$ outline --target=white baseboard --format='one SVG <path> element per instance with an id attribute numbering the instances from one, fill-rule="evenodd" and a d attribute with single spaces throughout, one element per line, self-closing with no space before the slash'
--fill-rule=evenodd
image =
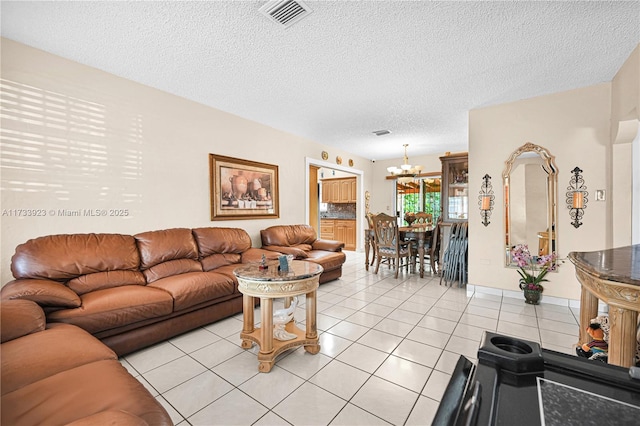
<path id="1" fill-rule="evenodd" d="M 511 298 L 518 298 L 525 299 L 521 291 L 517 291 L 505 290 L 475 285 L 467 285 L 468 290 L 472 288 L 475 292 L 494 295 Z M 579 309 L 580 305 L 580 301 L 571 299 L 561 298 L 552 296 L 548 296 L 543 293 L 541 303 L 545 303 L 550 304 L 570 307 Z M 601 306 L 598 311 L 602 311 Z"/>

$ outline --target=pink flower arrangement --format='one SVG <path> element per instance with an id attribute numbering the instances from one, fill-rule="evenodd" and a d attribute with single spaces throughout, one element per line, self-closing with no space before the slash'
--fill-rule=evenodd
<path id="1" fill-rule="evenodd" d="M 520 276 L 519 287 L 523 290 L 533 290 L 542 292 L 544 288 L 540 283 L 548 281 L 545 277 L 548 272 L 556 269 L 558 265 L 557 261 L 557 257 L 555 253 L 542 256 L 533 256 L 529 250 L 528 245 L 524 244 L 520 244 L 515 246 L 512 252 L 512 258 L 517 264 L 519 268 L 518 272 Z"/>

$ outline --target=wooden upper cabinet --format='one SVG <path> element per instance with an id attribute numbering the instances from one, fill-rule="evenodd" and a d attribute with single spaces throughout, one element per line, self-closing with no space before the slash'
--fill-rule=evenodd
<path id="1" fill-rule="evenodd" d="M 355 203 L 357 199 L 357 182 L 355 178 L 352 178 L 350 184 L 350 197 L 349 202 Z"/>
<path id="2" fill-rule="evenodd" d="M 322 180 L 322 203 L 356 203 L 356 178 L 337 178 L 335 179 L 326 179 Z"/>
<path id="3" fill-rule="evenodd" d="M 351 189 L 350 180 L 345 179 L 340 181 L 340 189 L 339 193 L 340 197 L 340 202 L 345 203 L 346 203 L 350 202 L 351 196 Z"/>

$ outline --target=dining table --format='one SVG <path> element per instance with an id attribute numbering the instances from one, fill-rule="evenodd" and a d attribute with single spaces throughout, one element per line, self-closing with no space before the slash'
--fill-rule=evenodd
<path id="1" fill-rule="evenodd" d="M 417 242 L 419 262 L 419 267 L 420 277 L 424 278 L 424 272 L 425 242 L 430 240 L 433 232 L 434 227 L 431 225 L 422 225 L 417 226 L 398 227 L 400 239 L 407 241 L 413 240 Z M 375 237 L 375 231 L 372 229 L 365 229 L 365 266 L 367 271 L 369 268 L 369 255 L 371 243 L 371 239 Z M 431 256 L 430 263 L 431 270 L 435 272 L 435 262 L 433 256 Z M 375 253 L 373 253 L 373 257 L 375 260 Z"/>

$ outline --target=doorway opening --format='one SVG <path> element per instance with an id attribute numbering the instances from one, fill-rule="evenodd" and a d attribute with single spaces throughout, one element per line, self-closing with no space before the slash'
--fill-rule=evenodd
<path id="1" fill-rule="evenodd" d="M 316 231 L 319 238 L 336 239 L 345 242 L 345 250 L 362 251 L 364 246 L 363 226 L 364 208 L 363 171 L 330 163 L 322 160 L 307 158 L 306 176 L 307 182 L 307 210 L 306 214 L 308 222 Z M 328 238 L 330 232 L 333 238 Z M 333 191 L 333 195 L 328 191 Z"/>

